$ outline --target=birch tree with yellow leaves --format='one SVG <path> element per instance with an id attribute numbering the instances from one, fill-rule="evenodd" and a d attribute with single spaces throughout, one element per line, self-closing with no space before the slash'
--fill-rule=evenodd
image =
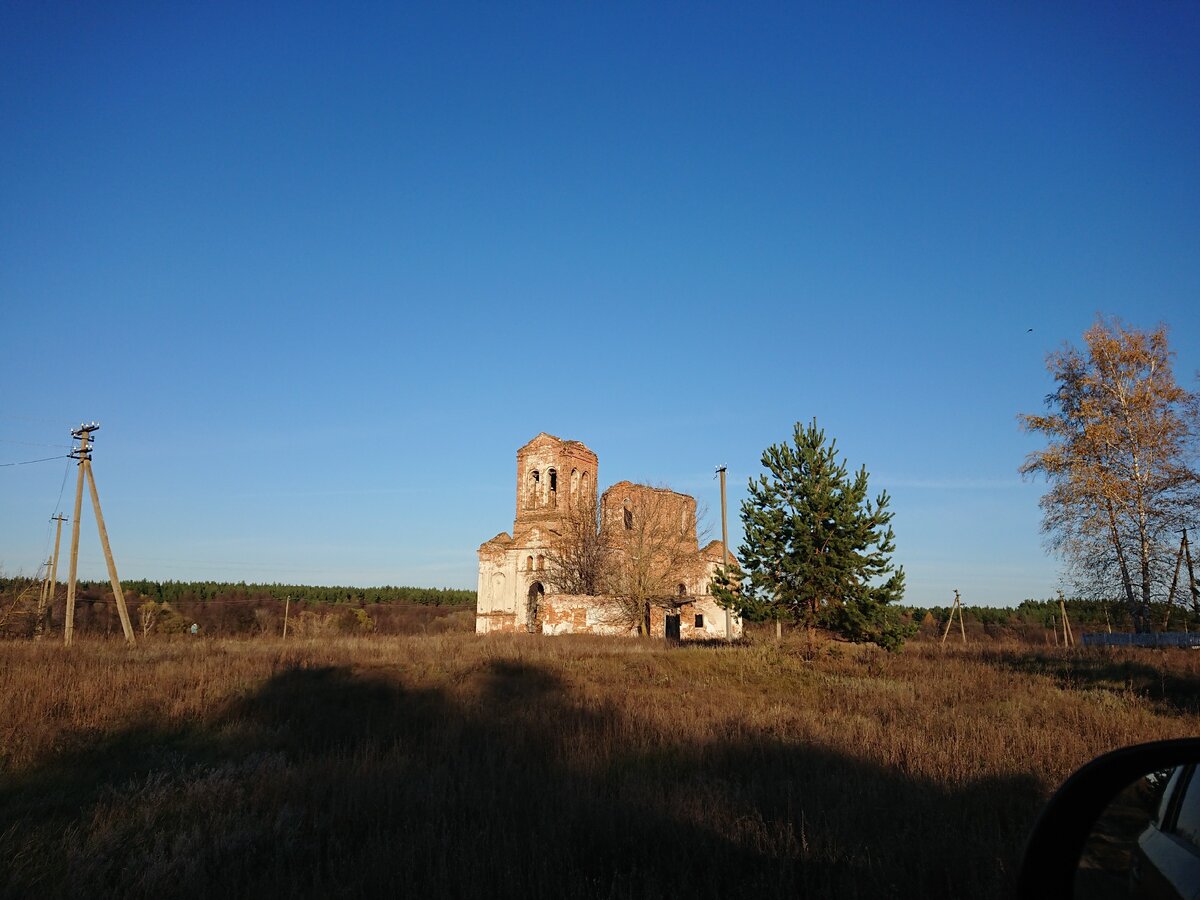
<path id="1" fill-rule="evenodd" d="M 1050 489 L 1040 501 L 1048 544 L 1065 559 L 1077 588 L 1087 595 L 1122 598 L 1138 631 L 1149 631 L 1151 603 L 1165 598 L 1166 580 L 1180 528 L 1193 523 L 1200 508 L 1200 478 L 1197 473 L 1198 397 L 1176 383 L 1165 325 L 1144 332 L 1114 319 L 1101 317 L 1085 332 L 1083 349 L 1068 345 L 1047 357 L 1047 366 L 1058 387 L 1046 398 L 1047 414 L 1019 416 L 1025 430 L 1047 437 L 1048 446 L 1029 454 L 1021 468 L 1022 475 L 1046 477 Z"/>

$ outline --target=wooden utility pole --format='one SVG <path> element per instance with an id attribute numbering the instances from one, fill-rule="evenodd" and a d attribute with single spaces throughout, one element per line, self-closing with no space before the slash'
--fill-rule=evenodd
<path id="1" fill-rule="evenodd" d="M 726 478 L 726 465 L 721 465 L 717 469 L 720 481 L 721 514 L 722 530 L 722 569 L 728 573 L 729 567 L 728 536 L 727 529 Z M 726 635 L 727 641 L 732 641 L 733 634 L 732 623 L 733 609 L 726 609 Z"/>
<path id="2" fill-rule="evenodd" d="M 36 640 L 40 635 L 40 623 L 44 615 L 47 595 L 50 585 L 50 576 L 52 564 L 52 559 L 48 558 L 45 564 L 45 572 L 42 582 L 37 606 L 35 616 L 35 621 L 34 636 Z"/>
<path id="3" fill-rule="evenodd" d="M 1200 590 L 1197 586 L 1190 549 L 1187 536 L 1187 528 L 1182 529 L 1182 544 L 1188 573 L 1192 604 L 1194 612 L 1200 613 Z"/>
<path id="4" fill-rule="evenodd" d="M 50 562 L 45 588 L 40 599 L 35 623 L 34 640 L 40 640 L 44 635 L 48 607 L 51 603 L 56 590 L 57 567 L 59 555 L 62 525 L 66 518 L 59 514 L 50 519 L 56 523 L 56 531 L 53 555 Z"/>
<path id="5" fill-rule="evenodd" d="M 965 632 L 965 628 L 959 592 L 956 588 L 954 591 L 955 597 L 941 642 L 944 644 L 957 612 L 963 644 L 967 643 Z"/>
<path id="6" fill-rule="evenodd" d="M 1063 627 L 1063 647 L 1070 648 L 1074 646 L 1073 635 L 1070 626 L 1063 595 L 1060 590 L 1059 595 L 1059 604 Z"/>
<path id="7" fill-rule="evenodd" d="M 79 471 L 75 503 L 75 515 L 72 532 L 72 549 L 68 588 L 66 619 L 64 641 L 68 646 L 73 638 L 74 622 L 74 607 L 78 556 L 79 520 L 81 512 L 83 483 L 86 477 L 88 484 L 99 535 L 107 566 L 111 587 L 126 641 L 131 644 L 135 642 L 134 633 L 113 557 L 103 517 L 91 463 L 90 435 L 101 426 L 94 422 L 89 424 L 82 424 L 72 432 L 72 436 L 80 441 L 80 446 L 69 455 L 78 460 Z"/>
<path id="8" fill-rule="evenodd" d="M 288 616 L 290 604 L 290 595 L 285 596 L 285 612 L 282 635 L 283 639 L 286 639 L 288 628 Z"/>
<path id="9" fill-rule="evenodd" d="M 73 450 L 71 456 L 79 459 L 76 490 L 72 523 L 71 552 L 69 565 L 66 604 L 64 620 L 64 645 L 69 646 L 73 639 L 79 539 L 83 489 L 85 474 L 81 457 L 76 455 L 87 451 L 89 440 L 89 433 L 83 430 L 81 425 L 80 448 Z"/>
<path id="10" fill-rule="evenodd" d="M 1171 584 L 1168 593 L 1165 612 L 1161 631 L 1168 631 L 1173 602 L 1177 587 L 1187 543 L 1186 529 L 1184 529 L 1182 539 L 1178 551 Z"/>

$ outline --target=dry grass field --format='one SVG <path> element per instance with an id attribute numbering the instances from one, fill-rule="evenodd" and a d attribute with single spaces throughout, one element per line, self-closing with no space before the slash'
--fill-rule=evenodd
<path id="1" fill-rule="evenodd" d="M 822 896 L 1000 897 L 1010 892 L 1025 833 L 1051 789 L 1074 768 L 1099 752 L 1132 742 L 1200 733 L 1200 653 L 1065 652 L 1009 646 L 955 648 L 916 643 L 893 655 L 836 643 L 807 660 L 799 643 L 667 648 L 657 641 L 448 634 L 288 641 L 177 639 L 128 648 L 110 640 L 0 644 L 0 891 L 9 896 L 176 896 L 649 897 Z"/>

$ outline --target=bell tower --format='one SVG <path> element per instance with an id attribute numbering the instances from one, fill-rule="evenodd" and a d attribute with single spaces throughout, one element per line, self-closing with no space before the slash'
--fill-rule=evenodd
<path id="1" fill-rule="evenodd" d="M 580 441 L 564 440 L 542 432 L 517 451 L 516 513 L 514 523 L 514 535 L 537 524 L 555 530 L 559 521 L 573 510 L 583 508 L 595 509 L 598 460 L 596 454 Z"/>

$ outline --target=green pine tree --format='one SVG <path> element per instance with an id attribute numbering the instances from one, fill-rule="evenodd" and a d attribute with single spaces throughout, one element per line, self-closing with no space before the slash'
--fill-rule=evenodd
<path id="1" fill-rule="evenodd" d="M 828 442 L 814 420 L 809 426 L 795 425 L 793 444 L 772 445 L 764 451 L 761 462 L 767 473 L 749 484 L 749 495 L 740 508 L 746 537 L 740 549 L 741 572 L 717 574 L 712 590 L 718 601 L 752 621 L 788 619 L 808 627 L 822 626 L 857 642 L 873 642 L 894 650 L 915 630 L 887 605 L 903 596 L 904 572 L 892 566 L 891 555 L 895 550 L 888 494 L 882 493 L 872 502 L 868 496 L 868 474 L 864 466 L 851 476 L 844 461 L 836 460 L 836 441 Z"/>

